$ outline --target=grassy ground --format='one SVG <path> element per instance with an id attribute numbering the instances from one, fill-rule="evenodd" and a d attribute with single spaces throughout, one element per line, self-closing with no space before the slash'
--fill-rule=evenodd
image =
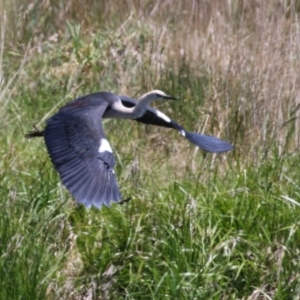
<path id="1" fill-rule="evenodd" d="M 0 115 L 1 119 L 0 218 L 0 299 L 268 299 L 300 299 L 300 239 L 299 126 L 300 84 L 299 1 L 121 1 L 43 1 L 0 1 Z M 60 181 L 48 158 L 43 140 L 26 140 L 23 135 L 32 129 L 32 123 L 42 129 L 45 120 L 67 101 L 90 92 L 106 90 L 135 97 L 155 87 L 179 98 L 177 102 L 156 104 L 160 109 L 190 130 L 219 136 L 234 143 L 237 147 L 233 152 L 221 155 L 204 154 L 176 133 L 166 129 L 143 126 L 132 121 L 104 120 L 105 129 L 117 160 L 116 171 L 123 195 L 133 197 L 129 203 L 99 210 L 77 206 Z"/>

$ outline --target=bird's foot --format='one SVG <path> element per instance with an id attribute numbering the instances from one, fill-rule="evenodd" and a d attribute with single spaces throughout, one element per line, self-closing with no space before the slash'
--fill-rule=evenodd
<path id="1" fill-rule="evenodd" d="M 117 203 L 123 205 L 125 203 L 130 201 L 131 199 L 131 197 L 128 198 L 123 200 Z"/>

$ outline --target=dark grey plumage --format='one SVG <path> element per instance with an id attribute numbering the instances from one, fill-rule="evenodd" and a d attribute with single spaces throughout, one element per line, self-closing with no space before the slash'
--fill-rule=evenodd
<path id="1" fill-rule="evenodd" d="M 233 149 L 232 145 L 215 137 L 189 132 L 159 111 L 148 106 L 149 102 L 159 99 L 176 99 L 158 90 L 154 90 L 142 96 L 138 101 L 125 96 L 120 96 L 107 92 L 101 92 L 88 95 L 75 99 L 67 104 L 48 120 L 44 131 L 36 131 L 29 133 L 27 137 L 33 137 L 44 136 L 47 149 L 52 162 L 63 183 L 78 202 L 88 207 L 94 206 L 99 208 L 103 205 L 110 206 L 110 202 L 123 202 L 119 189 L 114 172 L 115 160 L 110 146 L 105 135 L 102 124 L 102 118 L 130 118 L 142 123 L 155 125 L 175 129 L 195 145 L 208 152 L 217 153 L 225 152 Z"/>

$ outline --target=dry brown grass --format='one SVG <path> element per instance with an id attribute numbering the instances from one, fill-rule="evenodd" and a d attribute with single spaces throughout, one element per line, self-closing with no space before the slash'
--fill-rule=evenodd
<path id="1" fill-rule="evenodd" d="M 225 173 L 236 164 L 238 170 L 234 177 L 245 176 L 245 182 L 232 184 L 229 191 L 222 190 L 225 200 L 228 193 L 233 196 L 253 193 L 253 197 L 236 198 L 248 208 L 249 214 L 256 214 L 254 201 L 260 201 L 256 186 L 267 189 L 280 180 L 266 167 L 266 180 L 246 182 L 249 171 L 242 164 L 260 164 L 269 153 L 280 155 L 299 151 L 300 65 L 300 38 L 299 19 L 300 1 L 213 0 L 149 1 L 127 0 L 122 1 L 72 0 L 60 1 L 0 0 L 0 94 L 1 112 L 10 123 L 17 118 L 22 120 L 22 125 L 34 121 L 41 128 L 45 119 L 67 100 L 87 91 L 83 88 L 99 87 L 135 97 L 152 88 L 168 89 L 182 100 L 175 105 L 164 106 L 162 110 L 191 130 L 209 133 L 231 140 L 238 146 L 234 155 L 206 156 L 199 155 L 199 150 L 178 138 L 171 139 L 160 129 L 130 126 L 128 121 L 123 128 L 113 120 L 104 120 L 107 132 L 117 132 L 109 137 L 116 150 L 116 159 L 122 158 L 117 167 L 123 164 L 119 183 L 126 195 L 126 189 L 136 193 L 137 198 L 153 208 L 148 199 L 160 198 L 160 193 L 168 185 L 175 185 L 177 177 L 182 182 L 205 185 L 214 175 L 214 171 Z M 60 276 L 69 278 L 59 292 L 59 281 L 48 288 L 49 296 L 53 292 L 78 299 L 91 299 L 94 292 L 94 280 L 89 289 L 73 291 L 76 277 L 82 272 L 82 260 L 76 248 L 76 234 L 70 229 L 68 257 Z M 28 171 L 26 164 L 32 164 L 32 155 L 44 155 L 36 145 L 30 143 L 30 155 L 24 152 L 28 148 L 13 136 L 2 156 L 8 161 L 6 152 L 10 152 L 12 162 L 3 172 L 14 170 L 17 175 L 20 169 Z M 256 299 L 264 293 L 273 296 L 275 288 L 263 284 L 259 289 L 254 287 L 247 299 Z M 34 97 L 23 106 L 22 90 Z M 269 229 L 273 236 L 277 225 L 285 222 L 276 219 Z M 6 110 L 6 104 L 14 95 L 17 100 Z M 295 185 L 293 179 L 289 179 L 280 185 Z M 63 92 L 53 95 L 52 85 Z M 257 207 L 269 202 L 263 196 Z M 230 214 L 235 210 L 225 208 L 221 213 Z M 277 207 L 274 203 L 274 215 L 270 219 L 277 218 Z M 107 281 L 114 269 L 106 270 Z M 276 261 L 277 267 L 282 260 L 283 254 Z M 103 286 L 103 295 L 111 287 Z M 297 189 L 297 194 L 287 195 L 292 199 L 299 195 Z M 140 192 L 149 181 L 149 188 Z M 244 215 L 241 223 L 251 216 Z M 260 217 L 268 219 L 262 211 Z M 70 27 L 79 31 L 71 33 Z M 258 228 L 256 236 L 262 236 Z M 237 206 L 236 211 L 244 211 Z M 204 88 L 204 94 L 198 94 Z"/>
<path id="2" fill-rule="evenodd" d="M 103 62 L 103 71 L 100 76 L 106 76 L 108 65 L 113 61 L 117 67 L 113 75 L 119 86 L 118 92 L 134 95 L 159 84 L 161 71 L 166 68 L 170 62 L 179 69 L 183 61 L 191 70 L 190 74 L 201 79 L 203 75 L 209 79 L 203 108 L 214 113 L 212 117 L 207 116 L 206 123 L 212 133 L 219 134 L 225 131 L 230 138 L 236 142 L 241 152 L 251 160 L 260 158 L 261 150 L 267 151 L 272 143 L 277 143 L 279 154 L 286 150 L 295 150 L 299 148 L 299 107 L 300 103 L 299 78 L 299 25 L 298 21 L 299 1 L 218 1 L 114 1 L 106 2 L 69 0 L 62 3 L 48 1 L 22 2 L 14 0 L 6 3 L 8 17 L 7 36 L 6 42 L 8 49 L 20 51 L 30 42 L 33 48 L 37 49 L 45 43 L 64 36 L 66 31 L 66 20 L 80 25 L 84 39 L 88 42 L 94 34 L 100 31 L 108 35 L 105 44 L 107 62 Z M 74 67 L 74 61 L 69 61 L 67 65 L 56 66 L 53 72 L 68 70 L 70 66 Z M 184 86 L 183 98 L 189 98 L 189 86 Z M 85 66 L 85 79 L 94 71 Z M 135 80 L 138 73 L 143 73 L 143 83 Z M 89 43 L 86 52 L 93 52 L 93 46 Z M 198 102 L 191 99 L 191 105 Z M 151 76 L 146 73 L 151 70 Z"/>

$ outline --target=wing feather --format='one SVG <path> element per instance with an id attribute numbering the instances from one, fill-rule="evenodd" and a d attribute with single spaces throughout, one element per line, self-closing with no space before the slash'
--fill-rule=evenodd
<path id="1" fill-rule="evenodd" d="M 227 142 L 215 137 L 186 131 L 182 126 L 178 124 L 173 120 L 168 120 L 168 117 L 163 114 L 157 110 L 151 107 L 147 106 L 146 110 L 144 115 L 136 120 L 137 122 L 170 128 L 172 128 L 180 132 L 184 137 L 197 146 L 203 150 L 212 153 L 221 153 L 229 151 L 234 149 L 233 145 Z M 136 105 L 137 101 L 126 96 L 119 96 L 123 104 L 128 107 L 132 107 Z"/>
<path id="2" fill-rule="evenodd" d="M 102 115 L 110 104 L 105 101 L 98 99 L 98 102 L 81 98 L 70 103 L 64 107 L 56 114 L 48 120 L 45 130 L 45 140 L 48 151 L 55 168 L 58 172 L 63 183 L 79 203 L 81 203 L 88 207 L 94 206 L 101 207 L 102 205 L 109 206 L 111 202 L 118 202 L 121 198 L 118 186 L 113 170 L 115 162 L 112 152 L 104 151 L 100 154 L 99 149 L 102 139 L 106 139 L 102 125 Z"/>

